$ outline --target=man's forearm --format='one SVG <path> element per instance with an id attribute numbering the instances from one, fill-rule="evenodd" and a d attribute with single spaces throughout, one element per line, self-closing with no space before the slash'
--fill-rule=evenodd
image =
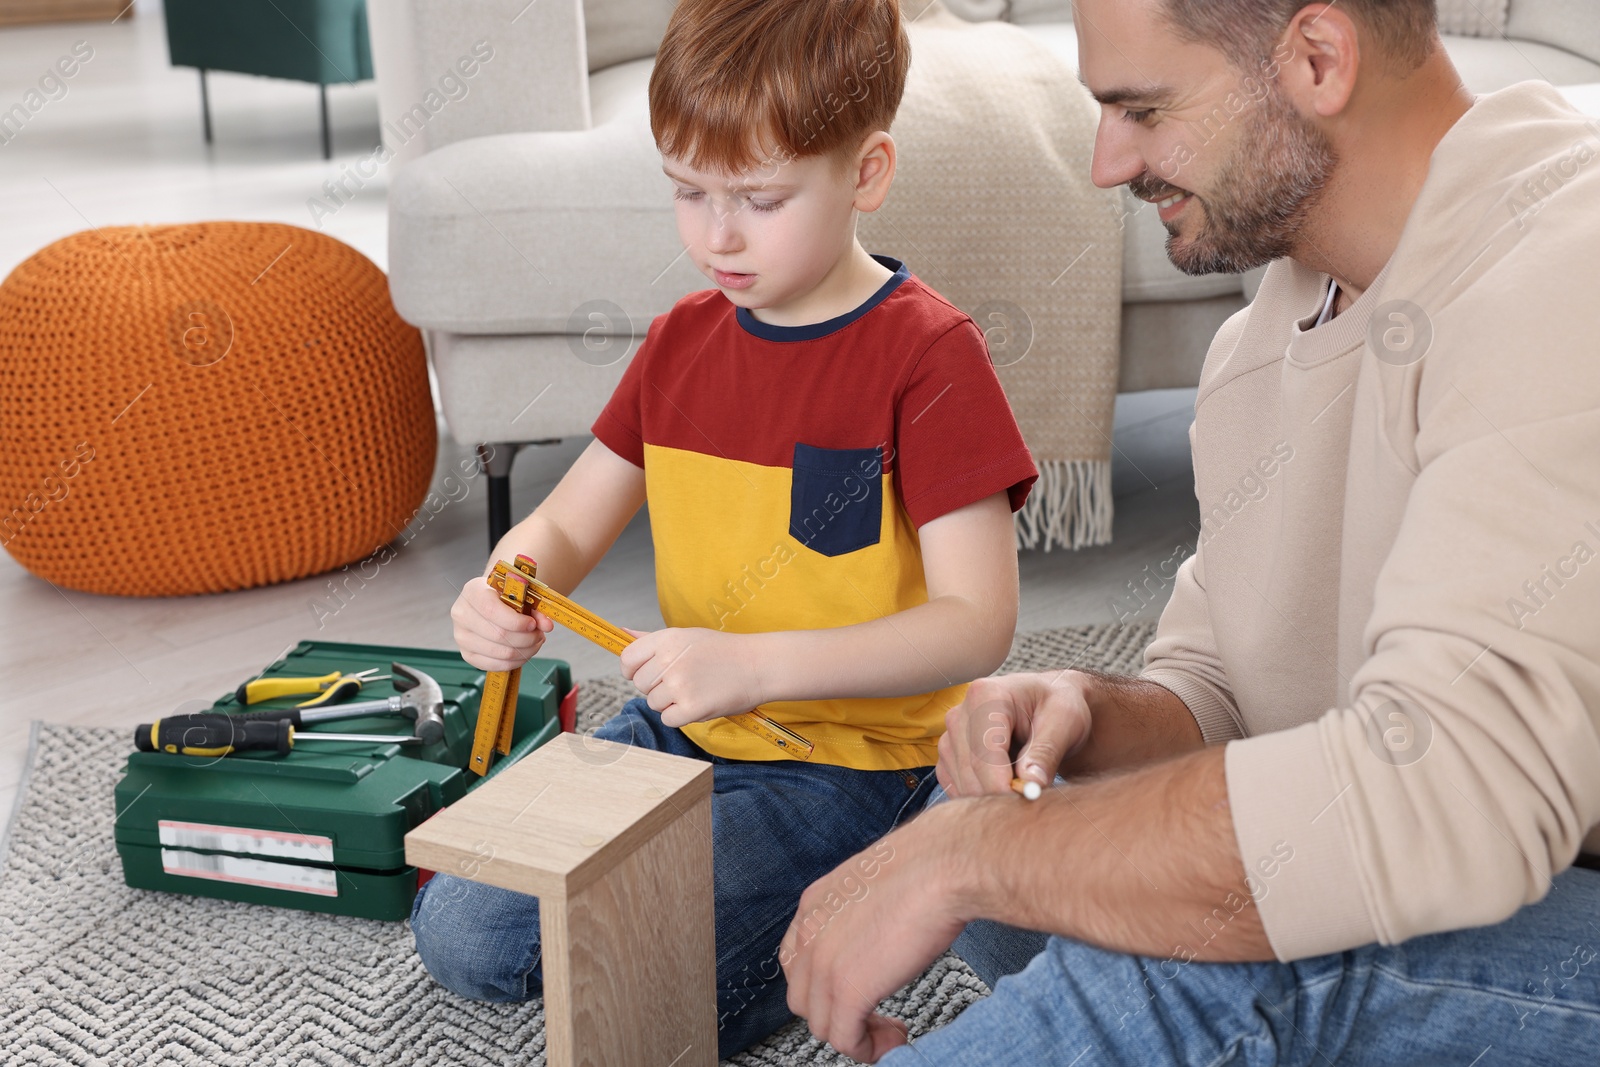
<path id="1" fill-rule="evenodd" d="M 1264 960 L 1274 958 L 1248 887 L 1233 831 L 1221 745 L 1112 776 L 1051 790 L 1034 803 L 1000 795 L 950 802 L 950 893 L 964 919 L 985 918 L 1075 938 L 1115 950 L 1182 960 Z"/>
<path id="2" fill-rule="evenodd" d="M 1092 680 L 1088 692 L 1091 726 L 1088 740 L 1064 762 L 1059 772 L 1068 779 L 1127 768 L 1197 750 L 1203 747 L 1202 733 L 1187 706 L 1173 692 L 1155 683 L 1131 677 L 1111 675 L 1093 670 L 1078 671 Z"/>

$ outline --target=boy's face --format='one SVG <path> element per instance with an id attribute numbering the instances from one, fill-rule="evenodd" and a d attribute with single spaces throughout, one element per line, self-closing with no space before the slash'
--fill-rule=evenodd
<path id="1" fill-rule="evenodd" d="M 664 170 L 673 181 L 678 232 L 693 262 L 734 304 L 751 309 L 782 308 L 811 292 L 846 255 L 854 243 L 860 171 L 854 162 L 844 167 L 836 156 L 816 156 L 763 164 L 737 175 L 697 170 L 676 157 L 664 156 Z"/>

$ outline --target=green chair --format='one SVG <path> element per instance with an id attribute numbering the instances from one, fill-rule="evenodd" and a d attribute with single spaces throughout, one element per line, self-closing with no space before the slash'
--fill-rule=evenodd
<path id="1" fill-rule="evenodd" d="M 206 76 L 210 69 L 313 82 L 319 86 L 323 158 L 332 158 L 326 92 L 328 84 L 351 84 L 373 78 L 365 0 L 164 0 L 170 61 L 173 66 L 190 66 L 199 69 L 205 141 L 211 144 L 212 134 Z"/>

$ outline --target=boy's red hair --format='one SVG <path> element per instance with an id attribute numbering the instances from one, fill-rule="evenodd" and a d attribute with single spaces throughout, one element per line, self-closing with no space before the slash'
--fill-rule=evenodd
<path id="1" fill-rule="evenodd" d="M 902 96 L 910 51 L 897 0 L 681 0 L 672 16 L 659 49 L 649 87 L 652 132 L 661 151 L 701 170 L 734 174 L 799 158 L 855 149 L 867 134 L 890 127 Z"/>

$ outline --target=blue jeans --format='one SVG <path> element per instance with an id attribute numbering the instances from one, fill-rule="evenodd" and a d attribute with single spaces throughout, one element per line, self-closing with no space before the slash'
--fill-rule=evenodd
<path id="1" fill-rule="evenodd" d="M 933 1067 L 1153 1065 L 1435 1065 L 1461 1066 L 1600 1063 L 1600 872 L 1572 868 L 1557 877 L 1547 898 L 1495 926 L 1420 937 L 1392 947 L 1375 946 L 1291 963 L 1205 964 L 1127 955 L 988 922 L 970 924 L 954 947 L 995 990 L 948 1025 L 879 1060 L 882 1067 Z"/>
<path id="2" fill-rule="evenodd" d="M 931 766 L 908 771 L 867 771 L 793 761 L 738 761 L 710 755 L 692 743 L 680 730 L 664 726 L 642 697 L 634 699 L 594 733 L 596 737 L 701 760 L 713 764 L 712 818 L 719 1052 L 724 1059 L 763 1038 L 792 1019 L 786 1003 L 786 982 L 776 957 L 804 888 L 892 830 L 902 817 L 918 813 L 935 785 Z M 458 995 L 475 1000 L 506 1002 L 527 1000 L 541 993 L 538 903 L 534 897 L 438 873 L 418 891 L 410 920 L 420 958 L 435 980 Z"/>

